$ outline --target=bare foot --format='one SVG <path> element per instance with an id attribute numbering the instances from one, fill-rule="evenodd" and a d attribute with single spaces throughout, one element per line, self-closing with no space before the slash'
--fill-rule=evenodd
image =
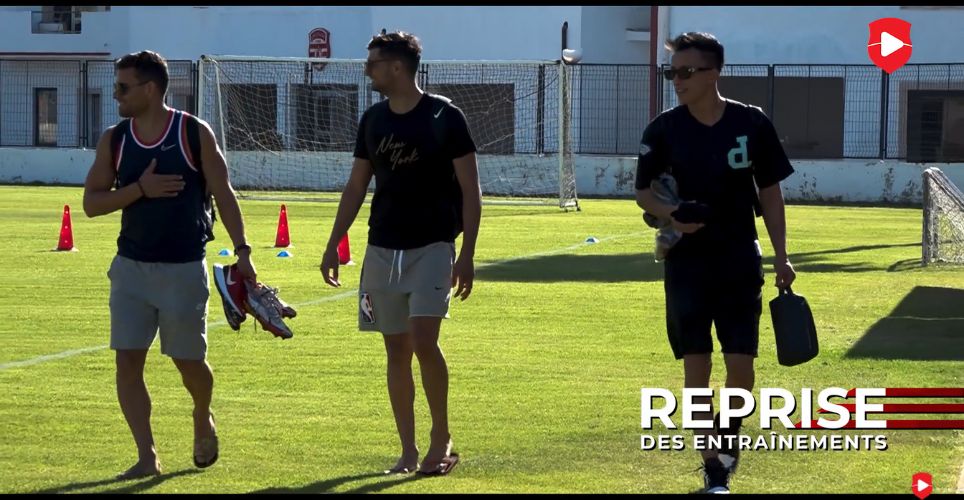
<path id="1" fill-rule="evenodd" d="M 126 471 L 116 476 L 116 479 L 121 480 L 128 480 L 160 475 L 163 472 L 159 461 L 155 459 L 154 461 L 140 461 L 138 462 Z"/>
<path id="2" fill-rule="evenodd" d="M 201 414 L 196 410 L 193 413 L 195 438 L 198 439 L 202 437 L 208 437 L 216 434 L 216 430 L 213 412 L 208 411 L 207 415 Z"/>
<path id="3" fill-rule="evenodd" d="M 195 437 L 194 446 L 194 462 L 197 467 L 204 468 L 214 464 L 218 457 L 218 441 L 213 413 L 208 412 L 207 418 L 195 411 L 194 414 L 194 433 Z"/>

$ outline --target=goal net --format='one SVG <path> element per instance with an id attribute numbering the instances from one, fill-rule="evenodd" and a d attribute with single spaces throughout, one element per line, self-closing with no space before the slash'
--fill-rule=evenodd
<path id="1" fill-rule="evenodd" d="M 337 200 L 350 172 L 359 119 L 366 109 L 384 97 L 372 89 L 364 71 L 364 60 L 202 56 L 199 73 L 199 116 L 210 123 L 227 158 L 233 186 L 244 196 L 265 196 L 264 191 L 285 191 L 284 197 Z M 556 61 L 422 61 L 417 78 L 422 90 L 447 97 L 465 113 L 477 149 L 481 187 L 487 202 L 498 200 L 511 203 L 546 204 L 578 209 L 571 143 L 570 117 L 571 105 L 569 77 L 571 69 Z"/>
<path id="2" fill-rule="evenodd" d="M 964 264 L 964 195 L 939 168 L 927 168 L 923 174 L 923 210 L 924 214 L 922 246 L 923 251 L 922 262 L 925 265 L 936 262 Z"/>

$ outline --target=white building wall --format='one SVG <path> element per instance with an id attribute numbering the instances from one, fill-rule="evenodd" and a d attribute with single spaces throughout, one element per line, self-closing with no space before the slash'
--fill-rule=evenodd
<path id="1" fill-rule="evenodd" d="M 0 54 L 12 52 L 61 53 L 69 52 L 94 53 L 111 52 L 113 36 L 114 21 L 113 12 L 83 12 L 82 17 L 82 32 L 78 34 L 54 33 L 32 33 L 32 14 L 30 10 L 21 10 L 6 10 L 0 13 Z M 32 9 L 40 10 L 39 6 Z"/>
<path id="2" fill-rule="evenodd" d="M 83 13 L 82 34 L 31 34 L 31 13 L 26 10 L 8 10 L 0 14 L 0 46 L 3 52 L 108 52 L 114 57 L 147 48 L 158 51 L 170 59 L 195 59 L 204 54 L 259 55 L 277 57 L 307 57 L 307 36 L 311 29 L 322 26 L 331 32 L 333 58 L 364 58 L 367 54 L 365 46 L 372 35 L 382 29 L 403 29 L 416 33 L 425 43 L 424 59 L 559 59 L 561 23 L 568 21 L 570 46 L 580 47 L 582 6 L 527 6 L 354 7 L 264 6 L 240 7 L 203 7 L 181 6 L 150 7 L 112 6 L 108 12 Z M 609 57 L 604 51 L 593 57 Z"/>
<path id="3" fill-rule="evenodd" d="M 372 28 L 361 41 L 362 48 L 370 36 L 384 28 L 390 31 L 400 29 L 414 32 L 423 41 L 424 49 L 423 58 L 427 60 L 447 59 L 454 60 L 555 60 L 560 58 L 561 40 L 561 29 L 564 22 L 569 22 L 568 35 L 570 47 L 579 47 L 584 39 L 581 34 L 582 8 L 577 6 L 514 6 L 420 7 L 399 6 L 395 7 L 372 7 Z"/>

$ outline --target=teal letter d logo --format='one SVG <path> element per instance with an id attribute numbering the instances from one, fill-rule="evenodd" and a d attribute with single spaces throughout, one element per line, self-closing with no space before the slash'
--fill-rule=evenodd
<path id="1" fill-rule="evenodd" d="M 748 160 L 747 147 L 747 136 L 744 135 L 737 138 L 738 146 L 730 150 L 728 154 L 728 162 L 730 167 L 734 169 L 743 169 L 751 166 L 752 162 Z"/>

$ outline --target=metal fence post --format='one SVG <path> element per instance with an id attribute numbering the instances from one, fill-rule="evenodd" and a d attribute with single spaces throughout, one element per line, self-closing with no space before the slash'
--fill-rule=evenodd
<path id="1" fill-rule="evenodd" d="M 775 65 L 768 65 L 768 95 L 767 99 L 768 115 L 771 122 L 774 120 L 775 92 Z"/>
<path id="2" fill-rule="evenodd" d="M 881 69 L 882 78 L 881 81 L 881 96 L 880 107 L 881 111 L 880 118 L 880 159 L 887 159 L 887 143 L 888 139 L 887 134 L 888 130 L 889 86 L 889 74 Z"/>
<path id="3" fill-rule="evenodd" d="M 81 89 L 80 115 L 78 147 L 81 148 L 90 146 L 89 142 L 90 134 L 89 128 L 90 122 L 89 115 L 90 111 L 88 106 L 89 96 L 88 79 L 89 75 L 88 68 L 88 61 L 86 60 L 81 63 L 80 71 Z"/>

